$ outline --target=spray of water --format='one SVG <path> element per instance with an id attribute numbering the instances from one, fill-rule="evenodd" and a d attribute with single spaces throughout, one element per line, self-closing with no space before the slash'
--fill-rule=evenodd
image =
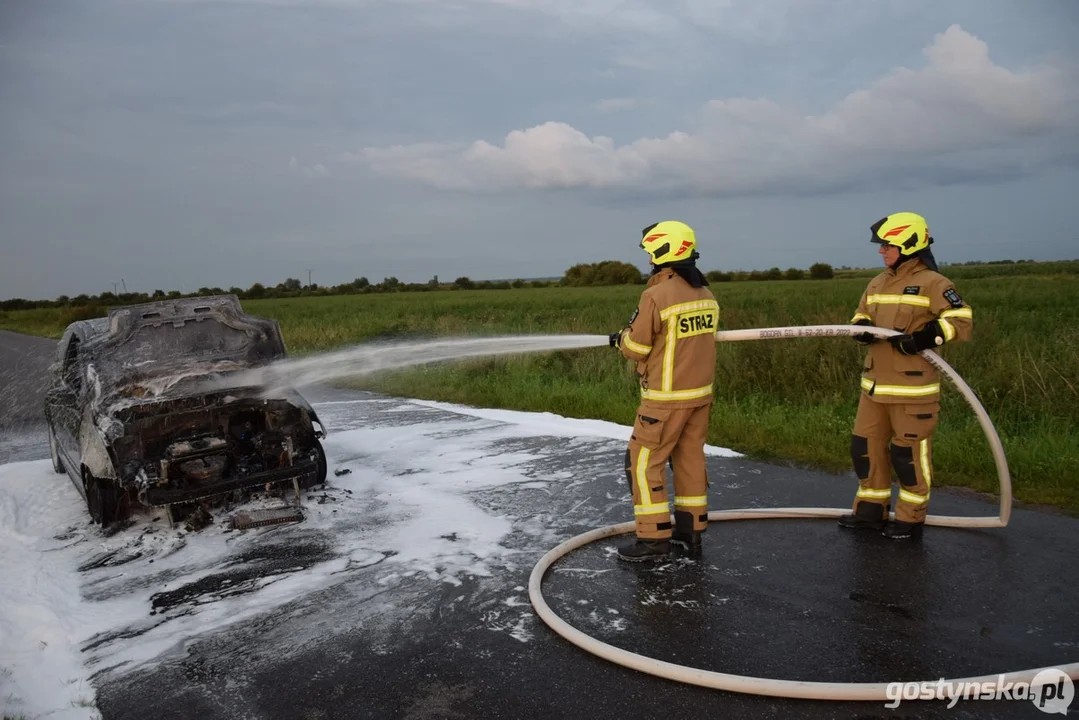
<path id="1" fill-rule="evenodd" d="M 270 395 L 278 393 L 290 386 L 300 387 L 417 365 L 452 361 L 477 357 L 511 355 L 606 346 L 609 341 L 607 335 L 514 335 L 508 336 L 369 343 L 301 358 L 291 358 L 260 368 L 242 371 L 218 381 L 220 388 L 239 385 L 264 387 L 264 393 Z"/>

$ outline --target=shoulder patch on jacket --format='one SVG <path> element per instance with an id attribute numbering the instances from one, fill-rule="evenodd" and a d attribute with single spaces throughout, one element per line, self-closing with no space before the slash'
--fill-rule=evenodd
<path id="1" fill-rule="evenodd" d="M 959 308 L 963 306 L 963 302 L 961 298 L 954 288 L 949 288 L 943 292 L 943 296 L 950 304 L 953 308 Z"/>
<path id="2" fill-rule="evenodd" d="M 918 295 L 920 291 L 920 286 L 906 286 L 903 292 L 904 295 Z"/>

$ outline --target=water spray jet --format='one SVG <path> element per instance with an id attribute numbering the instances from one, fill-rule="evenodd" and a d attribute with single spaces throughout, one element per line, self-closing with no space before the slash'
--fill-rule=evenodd
<path id="1" fill-rule="evenodd" d="M 286 359 L 261 368 L 246 370 L 210 382 L 210 390 L 217 383 L 223 388 L 239 385 L 263 386 L 267 394 L 278 392 L 289 386 L 300 387 L 408 367 L 482 357 L 502 356 L 608 346 L 608 335 L 547 335 L 516 335 L 470 338 L 456 338 L 368 343 L 304 357 Z"/>

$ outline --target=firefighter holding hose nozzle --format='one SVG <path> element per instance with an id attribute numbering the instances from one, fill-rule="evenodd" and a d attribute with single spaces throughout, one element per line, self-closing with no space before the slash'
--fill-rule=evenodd
<path id="1" fill-rule="evenodd" d="M 696 266 L 698 255 L 694 229 L 679 221 L 664 221 L 644 228 L 639 246 L 649 255 L 651 275 L 627 327 L 610 335 L 610 344 L 636 363 L 640 384 L 640 400 L 625 458 L 625 469 L 632 496 L 636 540 L 618 549 L 618 559 L 636 562 L 668 557 L 672 541 L 695 553 L 700 550 L 701 535 L 708 525 L 707 479 L 704 449 L 712 403 L 716 364 L 715 332 L 718 328 L 719 306 L 704 276 Z M 669 460 L 673 468 L 674 502 L 673 529 L 665 472 Z"/>
<path id="2" fill-rule="evenodd" d="M 885 217 L 871 226 L 871 243 L 877 243 L 886 270 L 870 280 L 851 323 L 891 329 L 902 333 L 883 339 L 866 332 L 853 335 L 854 340 L 869 347 L 861 376 L 861 393 L 851 440 L 852 463 L 859 482 L 851 513 L 841 516 L 837 522 L 844 528 L 876 530 L 893 539 L 918 538 L 924 526 L 933 479 L 932 440 L 937 426 L 940 407 L 940 379 L 938 370 L 918 353 L 951 342 L 967 341 L 972 335 L 972 309 L 957 292 L 952 282 L 940 273 L 929 246 L 934 242 L 924 217 L 907 211 Z M 888 522 L 892 493 L 892 469 L 900 481 L 894 522 Z"/>

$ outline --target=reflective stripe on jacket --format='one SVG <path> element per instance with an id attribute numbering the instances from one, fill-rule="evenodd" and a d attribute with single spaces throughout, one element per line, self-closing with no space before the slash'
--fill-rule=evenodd
<path id="1" fill-rule="evenodd" d="M 712 402 L 716 363 L 715 333 L 718 329 L 719 305 L 711 291 L 707 287 L 695 288 L 670 268 L 662 270 L 651 277 L 628 327 L 622 333 L 619 346 L 624 356 L 637 362 L 642 402 L 662 404 L 669 407 L 696 407 Z"/>
<path id="2" fill-rule="evenodd" d="M 872 279 L 863 293 L 859 306 L 850 322 L 868 318 L 875 326 L 907 333 L 918 331 L 934 319 L 938 322 L 945 342 L 970 340 L 972 333 L 972 309 L 957 293 L 952 282 L 939 273 L 929 269 L 919 258 L 905 261 L 897 270 L 889 268 Z M 861 389 L 880 403 L 930 403 L 940 401 L 940 372 L 920 355 L 904 355 L 883 339 L 869 346 L 861 379 Z"/>

